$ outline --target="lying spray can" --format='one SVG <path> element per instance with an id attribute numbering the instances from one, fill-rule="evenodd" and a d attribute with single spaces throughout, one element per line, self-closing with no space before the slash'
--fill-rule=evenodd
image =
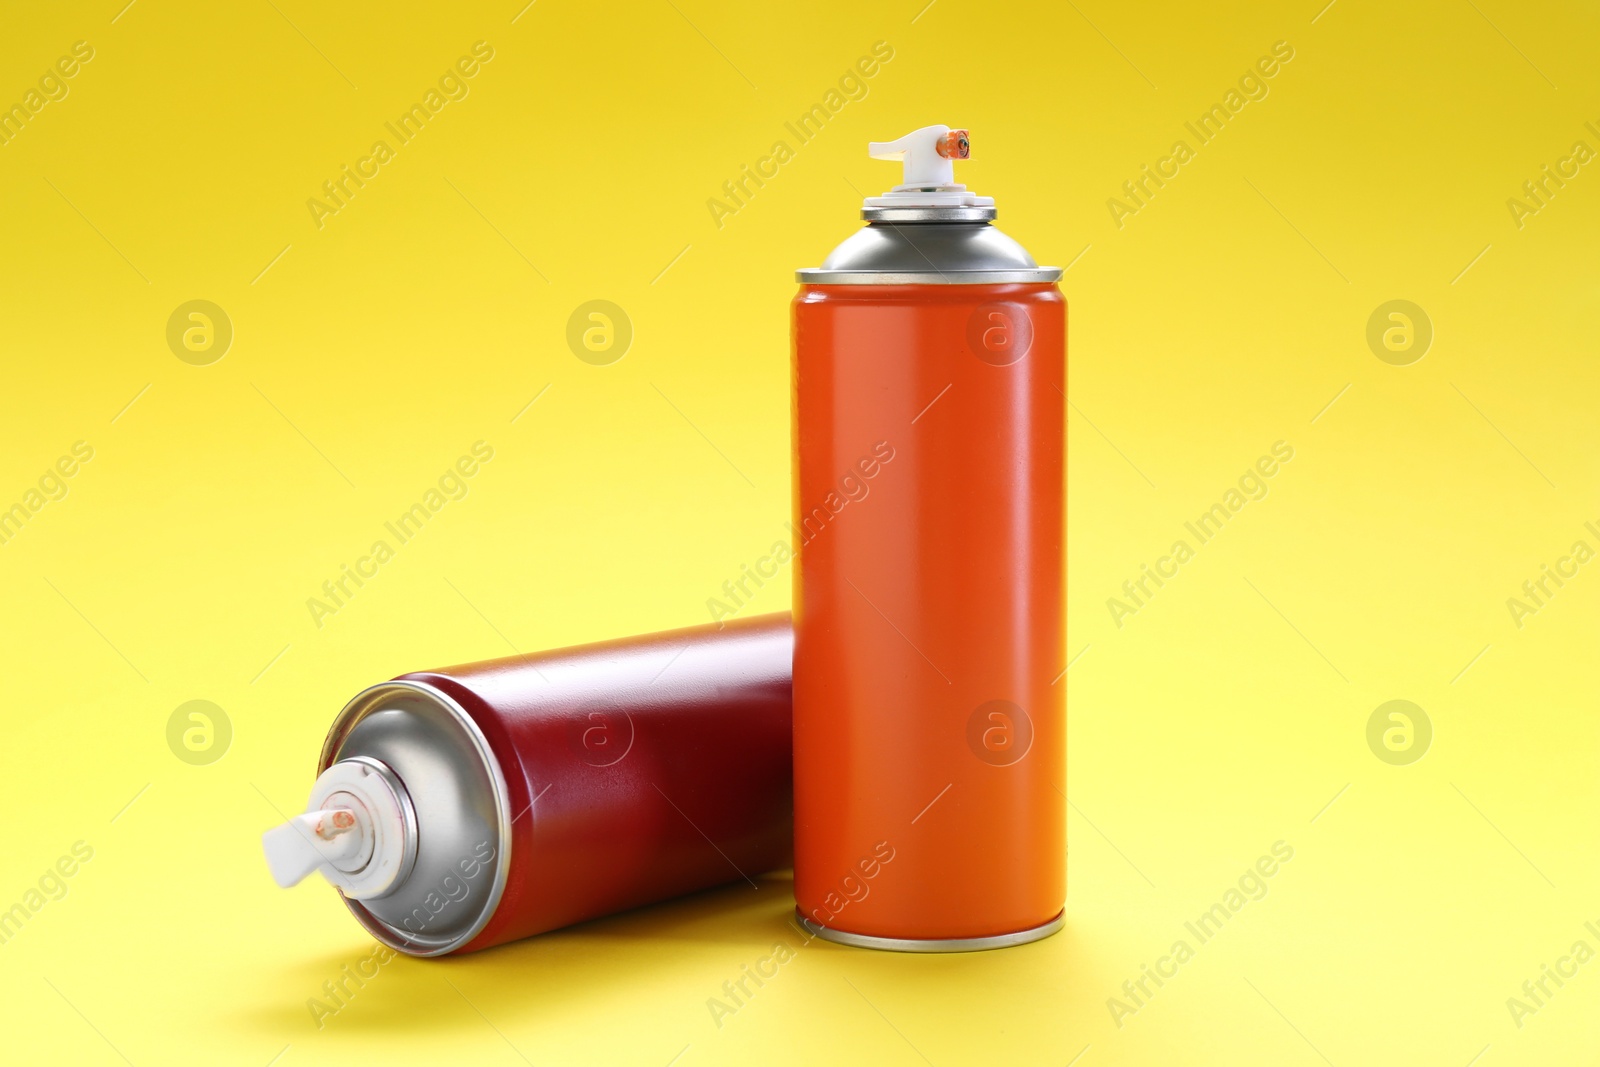
<path id="1" fill-rule="evenodd" d="M 356 919 L 384 945 L 418 957 L 472 951 L 782 867 L 790 863 L 792 814 L 790 683 L 792 636 L 789 615 L 781 614 L 403 676 L 360 693 L 338 714 L 324 745 L 307 811 L 263 836 L 273 876 L 286 888 L 318 870 L 337 888 Z"/>
<path id="2" fill-rule="evenodd" d="M 969 156 L 967 132 L 939 125 L 868 147 L 873 158 L 903 160 L 904 183 L 864 204 L 865 226 L 835 249 L 819 269 L 798 270 L 793 313 L 795 520 L 802 545 L 796 572 L 794 685 L 795 889 L 800 918 L 818 936 L 850 944 L 913 951 L 959 951 L 1024 943 L 1060 929 L 1065 895 L 1065 712 L 1063 691 L 1065 503 L 1065 301 L 1056 286 L 1062 269 L 1041 266 L 993 225 L 994 202 L 954 183 L 952 161 Z M 856 499 L 850 484 L 871 477 L 871 493 Z"/>

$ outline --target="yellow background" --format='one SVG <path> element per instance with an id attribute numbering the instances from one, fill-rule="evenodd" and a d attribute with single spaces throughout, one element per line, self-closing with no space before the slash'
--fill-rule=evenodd
<path id="1" fill-rule="evenodd" d="M 1472 0 L 1199 5 L 735 4 L 703 0 L 373 5 L 111 1 L 7 7 L 0 39 L 0 103 L 19 99 L 79 39 L 96 55 L 0 154 L 0 506 L 10 506 L 80 439 L 95 455 L 0 553 L 4 667 L 0 906 L 9 907 L 79 840 L 95 855 L 0 951 L 5 1058 L 80 1063 L 671 1063 L 1554 1064 L 1593 1062 L 1600 1014 L 1600 962 L 1590 962 L 1519 1029 L 1505 1002 L 1600 920 L 1593 653 L 1600 564 L 1589 564 L 1519 629 L 1505 603 L 1599 521 L 1595 333 L 1600 176 L 1591 163 L 1519 230 L 1505 202 L 1600 124 L 1595 13 L 1581 5 Z M 788 306 L 795 267 L 814 265 L 855 226 L 859 199 L 898 180 L 863 145 L 934 121 L 971 127 L 975 156 L 959 170 L 1041 262 L 1070 264 L 1070 566 L 1071 880 L 1065 932 L 1017 951 L 922 959 L 811 944 L 719 1029 L 705 1002 L 791 931 L 782 875 L 451 962 L 394 961 L 319 1030 L 305 1003 L 372 946 L 324 885 L 275 889 L 257 835 L 303 802 L 324 728 L 351 693 L 398 672 L 704 621 L 706 599 L 783 534 L 788 498 Z M 496 450 L 469 487 L 319 629 L 305 604 L 478 439 Z M 480 39 L 495 58 L 321 230 L 305 204 Z M 1295 458 L 1136 615 L 1116 626 L 1105 604 L 1280 439 Z M 1281 39 L 1295 57 L 1147 206 L 1117 228 L 1106 204 Z M 720 230 L 704 203 L 770 145 L 880 39 L 895 57 Z M 1280 839 L 1296 857 L 1135 1015 L 1116 1025 L 1107 1004 Z M 592 298 L 624 307 L 636 334 L 621 362 L 592 367 L 566 347 L 567 316 Z M 1393 367 L 1366 346 L 1367 317 L 1392 298 L 1424 307 L 1436 336 L 1421 362 Z M 225 308 L 236 337 L 219 363 L 192 367 L 167 348 L 167 317 L 192 298 Z M 1435 728 L 1423 760 L 1391 767 L 1367 748 L 1367 718 L 1391 698 L 1417 702 Z M 168 716 L 196 698 L 224 708 L 235 734 L 221 761 L 192 767 L 167 748 Z M 772 583 L 748 611 L 786 608 L 787 585 Z"/>

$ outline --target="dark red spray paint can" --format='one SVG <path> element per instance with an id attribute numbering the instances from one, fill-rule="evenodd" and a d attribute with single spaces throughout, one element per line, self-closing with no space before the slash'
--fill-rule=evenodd
<path id="1" fill-rule="evenodd" d="M 787 613 L 407 675 L 359 693 L 336 718 L 325 743 L 307 813 L 265 835 L 267 855 L 280 884 L 290 885 L 317 869 L 333 882 L 358 920 L 383 944 L 418 957 L 472 951 L 786 866 L 790 862 L 792 817 L 790 685 L 792 633 Z"/>
<path id="2" fill-rule="evenodd" d="M 966 132 L 936 125 L 870 149 L 874 157 L 904 160 L 906 181 L 862 210 L 868 224 L 836 249 L 819 268 L 797 272 L 802 287 L 793 304 L 795 523 L 804 533 L 796 572 L 794 685 L 796 898 L 801 919 L 818 935 L 849 944 L 916 952 L 994 948 L 1037 939 L 1060 929 L 1065 893 L 1065 704 L 1062 684 L 1065 576 L 1065 302 L 1056 285 L 1061 269 L 1038 266 L 1022 247 L 993 227 L 994 202 L 953 183 L 952 160 L 967 157 Z M 840 504 L 838 486 L 873 478 L 869 495 Z"/>

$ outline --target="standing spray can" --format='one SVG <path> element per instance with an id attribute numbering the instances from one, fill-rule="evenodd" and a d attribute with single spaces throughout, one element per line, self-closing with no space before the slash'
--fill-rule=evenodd
<path id="1" fill-rule="evenodd" d="M 787 613 L 403 676 L 360 692 L 338 715 L 324 744 L 307 811 L 263 835 L 268 862 L 279 885 L 289 887 L 319 869 L 363 926 L 385 946 L 419 957 L 472 951 L 786 866 L 792 857 L 791 696 L 792 631 Z"/>
<path id="2" fill-rule="evenodd" d="M 797 271 L 801 289 L 793 303 L 794 505 L 800 543 L 794 614 L 795 889 L 800 919 L 817 935 L 847 944 L 912 951 L 958 951 L 1021 944 L 1060 929 L 1065 896 L 1064 503 L 1065 301 L 1056 285 L 1062 269 L 1039 266 L 1020 245 L 993 227 L 994 202 L 954 183 L 953 161 L 969 156 L 967 132 L 937 124 L 868 148 L 874 158 L 904 161 L 904 183 L 864 204 L 865 226 L 836 248 L 820 268 Z"/>

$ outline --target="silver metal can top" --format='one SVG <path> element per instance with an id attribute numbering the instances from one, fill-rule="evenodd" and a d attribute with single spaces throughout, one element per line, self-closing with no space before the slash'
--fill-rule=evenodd
<path id="1" fill-rule="evenodd" d="M 329 769 L 355 761 L 381 767 L 391 775 L 414 815 L 405 844 L 415 857 L 394 884 L 380 895 L 357 898 L 341 890 L 341 895 L 354 915 L 380 942 L 411 955 L 432 956 L 448 953 L 471 941 L 488 924 L 502 896 L 509 875 L 512 815 L 505 777 L 482 731 L 458 703 L 438 689 L 418 682 L 394 681 L 374 686 L 357 695 L 337 717 L 324 744 L 319 766 L 326 776 Z"/>
<path id="2" fill-rule="evenodd" d="M 869 224 L 838 246 L 819 267 L 796 271 L 796 280 L 803 284 L 855 285 L 1052 283 L 1061 279 L 1062 268 L 1039 266 L 1021 245 L 990 225 L 996 216 L 993 198 L 976 194 L 954 180 L 954 161 L 970 158 L 969 131 L 938 124 L 917 129 L 894 141 L 868 143 L 868 154 L 875 159 L 900 161 L 903 181 L 881 196 L 866 197 L 861 215 Z"/>
<path id="3" fill-rule="evenodd" d="M 993 216 L 993 207 L 867 208 L 862 211 L 870 223 L 845 240 L 826 258 L 821 267 L 797 270 L 795 279 L 802 284 L 921 284 L 984 284 L 1057 282 L 1064 272 L 1059 267 L 1038 265 L 1024 247 L 985 220 L 956 217 L 961 211 Z M 872 213 L 897 216 L 895 220 L 870 218 Z M 924 213 L 928 218 L 900 218 L 908 213 Z"/>

